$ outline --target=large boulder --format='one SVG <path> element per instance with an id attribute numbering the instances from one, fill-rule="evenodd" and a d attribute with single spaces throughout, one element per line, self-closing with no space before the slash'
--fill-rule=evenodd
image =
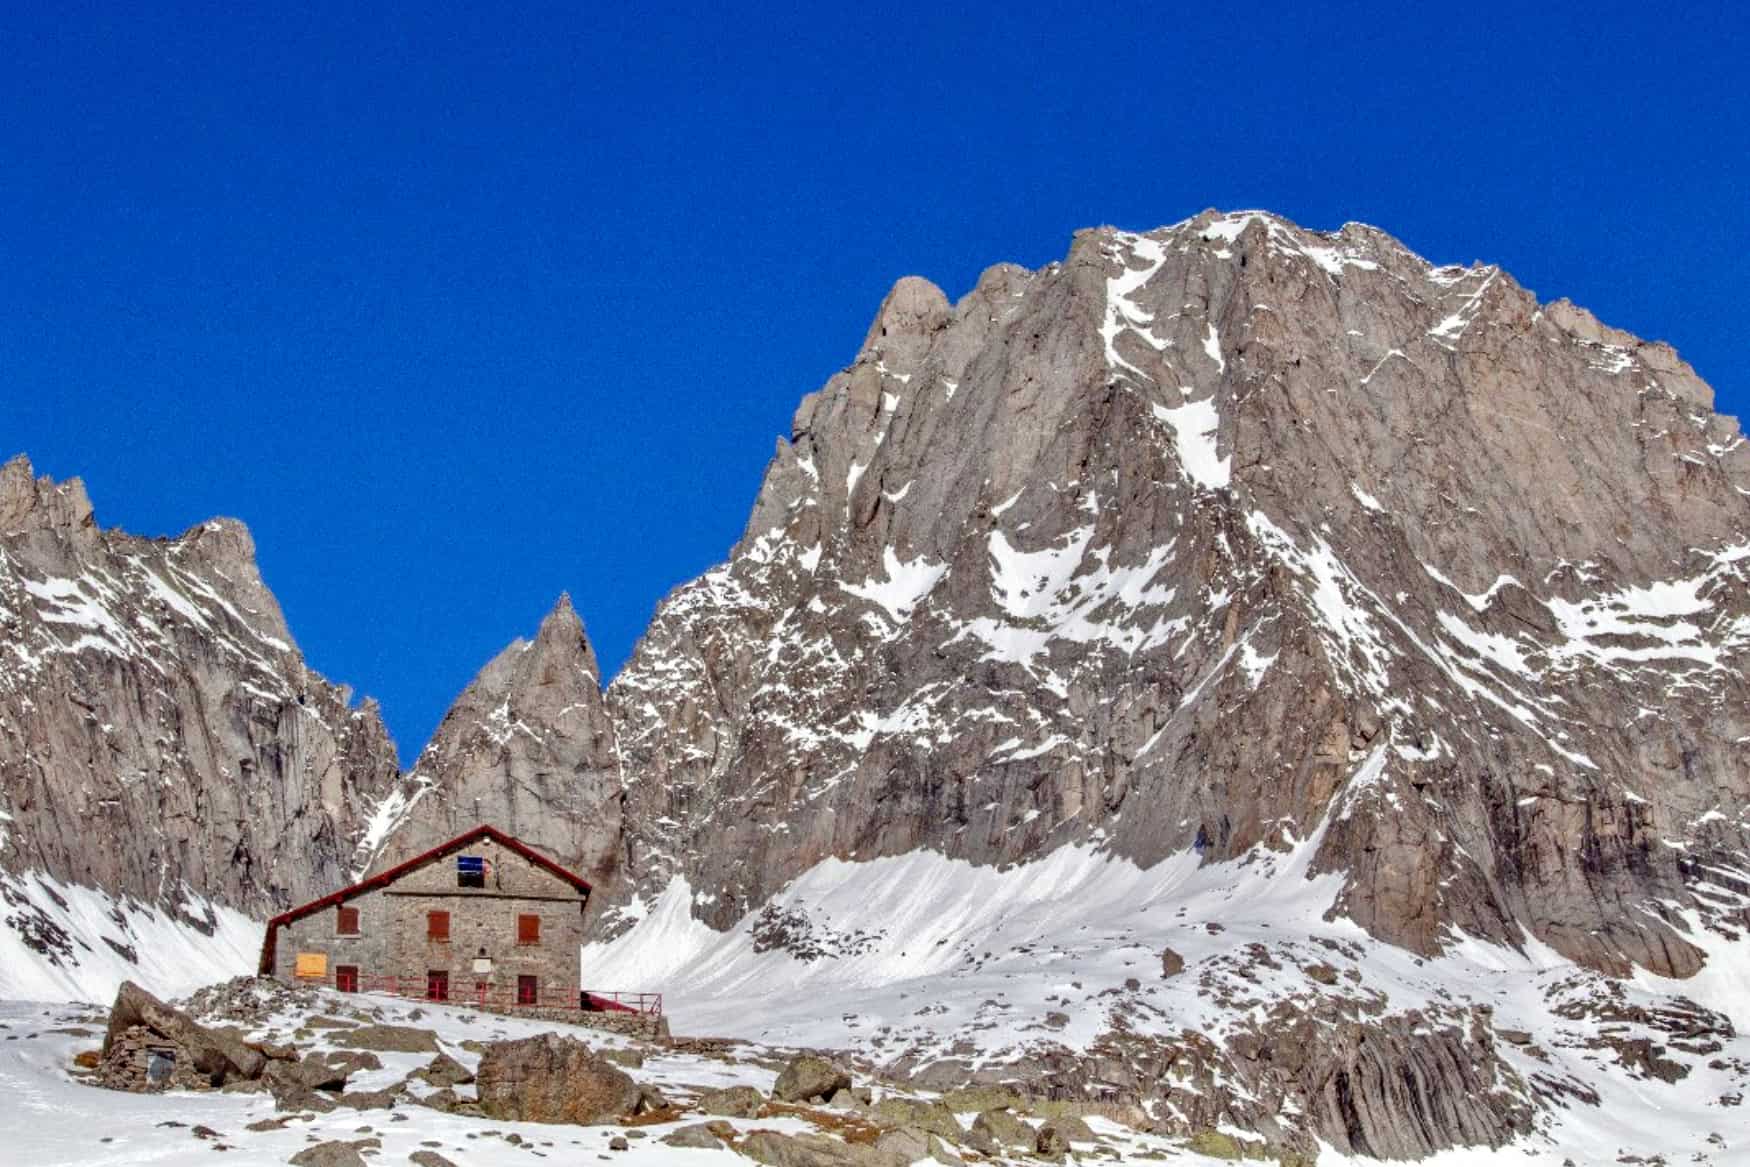
<path id="1" fill-rule="evenodd" d="M 129 981 L 122 982 L 112 1007 L 100 1058 L 98 1081 L 114 1088 L 141 1091 L 153 1091 L 174 1088 L 218 1088 L 230 1082 L 259 1078 L 268 1062 L 267 1057 L 228 1032 L 208 1028 Z"/>
<path id="2" fill-rule="evenodd" d="M 475 1075 L 480 1108 L 489 1117 L 499 1120 L 591 1124 L 634 1113 L 642 1093 L 633 1079 L 577 1039 L 550 1033 L 525 1039 L 488 1044 Z"/>
<path id="3" fill-rule="evenodd" d="M 773 1096 L 785 1102 L 803 1102 L 829 1099 L 837 1090 L 851 1088 L 852 1082 L 849 1072 L 829 1060 L 817 1056 L 804 1054 L 793 1059 L 780 1074 L 773 1088 Z"/>
<path id="4" fill-rule="evenodd" d="M 1036 1132 L 1032 1126 L 1016 1115 L 1005 1109 L 991 1109 L 978 1114 L 973 1121 L 972 1130 L 993 1140 L 998 1146 L 1032 1148 L 1036 1142 Z"/>
<path id="5" fill-rule="evenodd" d="M 444 1053 L 438 1053 L 428 1065 L 414 1072 L 411 1076 L 439 1088 L 470 1084 L 475 1081 L 475 1075 L 455 1059 Z"/>
<path id="6" fill-rule="evenodd" d="M 769 1167 L 910 1167 L 912 1160 L 903 1153 L 864 1144 L 848 1143 L 825 1135 L 789 1135 L 762 1130 L 751 1134 L 736 1148 L 746 1157 Z"/>
<path id="7" fill-rule="evenodd" d="M 659 1140 L 663 1144 L 677 1148 L 715 1150 L 722 1148 L 724 1144 L 711 1123 L 697 1123 L 679 1127 Z"/>
<path id="8" fill-rule="evenodd" d="M 337 1091 L 344 1089 L 350 1075 L 359 1071 L 381 1069 L 381 1061 L 372 1054 L 353 1051 L 326 1051 L 319 1053 L 312 1053 L 296 1061 L 278 1060 L 268 1063 L 263 1076 L 271 1083 L 287 1083 L 307 1089 Z"/>
<path id="9" fill-rule="evenodd" d="M 288 1161 L 294 1167 L 367 1167 L 361 1152 L 380 1148 L 382 1142 L 375 1137 L 347 1142 L 337 1140 L 318 1143 L 293 1154 Z"/>
<path id="10" fill-rule="evenodd" d="M 439 1049 L 435 1034 L 429 1030 L 405 1026 L 374 1024 L 363 1026 L 336 1034 L 333 1039 L 335 1044 L 346 1048 L 401 1053 L 438 1053 Z"/>
<path id="11" fill-rule="evenodd" d="M 723 1089 L 707 1090 L 699 1096 L 695 1107 L 706 1115 L 750 1118 L 756 1116 L 765 1102 L 763 1095 L 754 1087 L 742 1085 Z"/>
<path id="12" fill-rule="evenodd" d="M 887 1097 L 874 1104 L 869 1113 L 871 1119 L 879 1125 L 900 1128 L 910 1127 L 956 1141 L 964 1137 L 965 1133 L 953 1111 L 940 1100 L 929 1101 L 898 1097 Z"/>

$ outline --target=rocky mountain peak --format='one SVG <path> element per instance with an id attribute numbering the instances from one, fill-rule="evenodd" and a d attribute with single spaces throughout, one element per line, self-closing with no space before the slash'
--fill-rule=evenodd
<path id="1" fill-rule="evenodd" d="M 597 660 L 568 594 L 562 594 L 531 640 L 516 640 L 497 655 L 459 696 L 408 776 L 388 844 L 366 859 L 380 869 L 481 822 L 492 823 L 564 859 L 595 880 L 610 882 L 620 866 L 622 785 Z"/>
<path id="2" fill-rule="evenodd" d="M 574 608 L 569 593 L 565 591 L 542 621 L 529 651 L 531 661 L 540 661 L 545 684 L 557 683 L 561 675 L 576 676 L 581 684 L 599 686 L 600 670 L 581 618 Z"/>
<path id="3" fill-rule="evenodd" d="M 51 530 L 82 538 L 96 534 L 94 511 L 82 480 L 75 477 L 59 484 L 47 476 L 37 477 L 28 457 L 20 452 L 0 467 L 0 535 L 15 536 L 31 530 Z"/>
<path id="4" fill-rule="evenodd" d="M 1452 928 L 1511 939 L 1523 928 L 1587 962 L 1691 968 L 1694 951 L 1648 917 L 1599 907 L 1602 883 L 1624 902 L 1675 892 L 1686 879 L 1670 852 L 1645 857 L 1616 829 L 1583 845 L 1612 858 L 1583 876 L 1523 850 L 1582 829 L 1559 808 L 1635 796 L 1672 840 L 1694 835 L 1695 792 L 1650 795 L 1636 783 L 1653 756 L 1707 758 L 1708 796 L 1741 808 L 1749 784 L 1718 711 L 1743 706 L 1750 454 L 1733 420 L 1708 413 L 1675 353 L 1604 331 L 1574 309 L 1544 304 L 1493 265 L 1433 265 L 1381 231 L 1356 224 L 1320 233 L 1263 212 L 1207 213 L 1153 232 L 1081 231 L 1064 261 L 1033 272 L 998 266 L 946 314 L 929 287 L 895 288 L 855 362 L 802 402 L 731 561 L 669 597 L 609 695 L 629 800 L 630 862 L 650 886 L 683 872 L 706 919 L 722 927 L 821 858 L 933 848 L 977 862 L 1005 862 L 1087 839 L 1149 863 L 1191 847 L 1211 860 L 1329 829 L 1320 865 L 1351 880 L 1343 909 L 1379 935 L 1426 951 Z M 906 341 L 897 359 L 878 344 L 883 326 Z M 1664 710 L 1657 724 L 1625 722 L 1637 708 Z"/>
<path id="5" fill-rule="evenodd" d="M 933 283 L 919 276 L 906 276 L 897 281 L 884 299 L 861 347 L 862 352 L 875 353 L 903 368 L 910 365 L 927 346 L 931 337 L 947 325 L 952 310 L 944 292 Z"/>

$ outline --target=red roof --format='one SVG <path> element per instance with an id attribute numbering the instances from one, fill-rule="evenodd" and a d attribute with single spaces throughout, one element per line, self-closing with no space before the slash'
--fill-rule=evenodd
<path id="1" fill-rule="evenodd" d="M 587 898 L 593 889 L 587 881 L 519 840 L 487 824 L 482 824 L 435 847 L 367 879 L 273 917 L 267 923 L 259 970 L 262 975 L 272 975 L 278 929 L 282 926 L 326 908 L 337 905 L 366 892 L 386 886 L 410 871 L 483 838 L 494 841 L 545 870 L 575 886 Z"/>

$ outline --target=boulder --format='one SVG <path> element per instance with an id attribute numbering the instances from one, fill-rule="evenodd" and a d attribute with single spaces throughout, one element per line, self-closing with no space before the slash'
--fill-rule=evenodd
<path id="1" fill-rule="evenodd" d="M 874 1144 L 877 1149 L 901 1155 L 909 1163 L 926 1157 L 929 1153 L 930 1137 L 928 1133 L 915 1127 L 901 1127 L 884 1131 Z"/>
<path id="2" fill-rule="evenodd" d="M 1074 1115 L 1065 1114 L 1054 1116 L 1048 1125 L 1054 1129 L 1069 1143 L 1094 1143 L 1097 1139 L 1095 1133 L 1085 1120 Z"/>
<path id="3" fill-rule="evenodd" d="M 854 1144 L 823 1135 L 788 1135 L 762 1130 L 750 1134 L 737 1148 L 743 1156 L 771 1167 L 910 1167 L 911 1160 L 896 1152 L 864 1144 Z"/>
<path id="4" fill-rule="evenodd" d="M 1033 1147 L 1036 1143 L 1036 1132 L 1032 1126 L 1006 1109 L 994 1109 L 978 1113 L 972 1124 L 973 1131 L 989 1138 L 1001 1147 Z"/>
<path id="5" fill-rule="evenodd" d="M 1162 964 L 1162 978 L 1171 978 L 1183 972 L 1185 965 L 1183 957 L 1172 948 L 1168 947 L 1162 950 L 1161 958 Z"/>
<path id="6" fill-rule="evenodd" d="M 720 1149 L 725 1145 L 713 1129 L 714 1124 L 696 1123 L 680 1127 L 659 1139 L 663 1144 L 678 1148 L 701 1149 Z"/>
<path id="7" fill-rule="evenodd" d="M 952 1110 L 940 1100 L 925 1101 L 911 1098 L 887 1097 L 876 1103 L 869 1111 L 869 1117 L 879 1125 L 899 1128 L 910 1127 L 956 1141 L 964 1137 L 965 1132 Z"/>
<path id="8" fill-rule="evenodd" d="M 358 1110 L 392 1109 L 397 1101 L 395 1094 L 387 1089 L 373 1091 L 356 1091 L 340 1094 L 335 1100 L 338 1105 Z"/>
<path id="9" fill-rule="evenodd" d="M 420 1150 L 412 1152 L 409 1156 L 409 1162 L 418 1167 L 458 1167 L 455 1163 L 442 1155 L 430 1150 Z"/>
<path id="10" fill-rule="evenodd" d="M 1039 1156 L 1055 1160 L 1060 1159 L 1069 1152 L 1069 1142 L 1057 1124 L 1058 1120 L 1054 1120 L 1041 1126 L 1036 1135 L 1035 1150 Z"/>
<path id="11" fill-rule="evenodd" d="M 173 1088 L 218 1088 L 230 1080 L 259 1078 L 269 1059 L 230 1034 L 208 1028 L 129 981 L 122 982 L 112 1007 L 98 1066 L 98 1081 L 109 1087 L 137 1091 L 155 1091 Z"/>
<path id="12" fill-rule="evenodd" d="M 461 1098 L 452 1088 L 443 1088 L 414 1101 L 423 1106 L 446 1113 L 469 1115 L 478 1115 L 484 1112 L 477 1101 Z"/>
<path id="13" fill-rule="evenodd" d="M 288 1162 L 295 1167 L 366 1167 L 361 1151 L 380 1147 L 380 1140 L 368 1138 L 349 1142 L 336 1140 L 319 1143 L 306 1148 L 291 1156 Z"/>
<path id="14" fill-rule="evenodd" d="M 700 1112 L 710 1115 L 750 1118 L 756 1116 L 766 1100 L 758 1089 L 748 1086 L 737 1086 L 724 1089 L 706 1091 L 699 1096 L 696 1106 Z"/>
<path id="15" fill-rule="evenodd" d="M 335 1044 L 346 1048 L 401 1053 L 438 1053 L 439 1049 L 435 1034 L 429 1030 L 405 1026 L 372 1024 L 336 1033 L 333 1039 Z"/>
<path id="16" fill-rule="evenodd" d="M 668 1109 L 669 1104 L 666 1098 L 657 1087 L 647 1084 L 640 1084 L 636 1086 L 637 1094 L 632 1111 L 633 1115 L 645 1115 L 655 1111 Z"/>
<path id="17" fill-rule="evenodd" d="M 450 1087 L 470 1084 L 475 1081 L 475 1074 L 447 1054 L 439 1052 L 429 1064 L 410 1075 L 435 1087 Z"/>
<path id="18" fill-rule="evenodd" d="M 574 1038 L 549 1033 L 521 1040 L 490 1043 L 481 1059 L 476 1079 L 480 1108 L 488 1117 L 504 1120 L 588 1124 L 602 1122 L 633 1113 L 642 1098 L 638 1085 L 627 1075 Z"/>
<path id="19" fill-rule="evenodd" d="M 849 1072 L 825 1058 L 804 1054 L 793 1059 L 780 1074 L 773 1088 L 773 1096 L 785 1102 L 803 1102 L 827 1099 L 840 1089 L 850 1089 L 852 1082 Z"/>
<path id="20" fill-rule="evenodd" d="M 314 1090 L 338 1091 L 344 1089 L 348 1077 L 357 1071 L 381 1069 L 381 1061 L 372 1054 L 353 1051 L 326 1051 L 312 1054 L 296 1061 L 270 1061 L 264 1069 L 263 1077 L 271 1085 L 278 1083 Z"/>

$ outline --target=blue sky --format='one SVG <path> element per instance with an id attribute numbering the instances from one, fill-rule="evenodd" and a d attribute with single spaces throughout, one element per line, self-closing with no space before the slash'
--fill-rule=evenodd
<path id="1" fill-rule="evenodd" d="M 479 666 L 570 590 L 608 671 L 618 668 L 663 593 L 721 559 L 744 523 L 763 467 L 798 400 L 850 359 L 886 287 L 915 271 L 958 297 L 991 262 L 1048 263 L 1082 225 L 1155 226 L 1213 207 L 1268 207 L 1313 228 L 1372 221 L 1435 261 L 1497 261 L 1545 298 L 1569 295 L 1611 324 L 1672 341 L 1740 416 L 1750 399 L 1742 260 L 1750 243 L 1749 19 L 1732 5 L 1688 4 L 1679 20 L 1651 5 L 919 6 L 541 8 L 430 2 L 413 5 L 7 5 L 0 25 L 0 456 L 27 451 L 42 472 L 86 478 L 103 524 L 159 535 L 223 513 L 250 523 L 265 574 L 314 668 L 378 697 L 408 759 Z"/>

